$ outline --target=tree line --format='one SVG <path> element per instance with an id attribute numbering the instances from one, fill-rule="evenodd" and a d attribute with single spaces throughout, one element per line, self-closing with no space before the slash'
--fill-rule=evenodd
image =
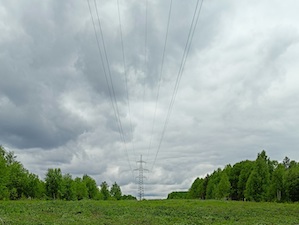
<path id="1" fill-rule="evenodd" d="M 259 152 L 255 161 L 246 160 L 237 163 L 232 166 L 229 164 L 223 169 L 219 168 L 212 173 L 207 175 L 203 178 L 196 178 L 192 184 L 188 192 L 185 196 L 192 199 L 229 199 L 234 200 L 263 201 L 292 202 L 299 201 L 299 163 L 293 160 L 291 161 L 287 156 L 280 164 L 278 161 L 272 160 L 267 156 L 264 150 L 260 153 Z M 170 198 L 174 196 L 169 196 Z"/>
<path id="2" fill-rule="evenodd" d="M 15 159 L 16 157 L 13 152 L 8 152 L 0 145 L 0 200 L 8 199 L 13 200 L 28 198 L 33 199 L 50 199 L 73 200 L 89 199 L 100 200 L 136 200 L 135 196 L 127 195 L 122 195 L 121 188 L 116 182 L 109 188 L 108 184 L 104 181 L 101 184 L 99 189 L 95 180 L 86 174 L 81 177 L 77 177 L 73 179 L 71 174 L 62 174 L 61 169 L 60 168 L 48 169 L 44 180 L 39 179 L 39 177 L 25 169 L 21 163 Z"/>

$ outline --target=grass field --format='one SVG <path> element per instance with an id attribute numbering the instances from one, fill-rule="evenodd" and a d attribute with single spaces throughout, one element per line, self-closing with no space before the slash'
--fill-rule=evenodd
<path id="1" fill-rule="evenodd" d="M 197 224 L 281 224 L 299 224 L 299 204 L 262 203 L 246 202 L 219 201 L 181 200 L 163 200 L 141 201 L 69 201 L 28 201 L 0 201 L 0 224 L 84 224 L 104 224 L 108 225 L 125 224 L 143 224 L 147 225 L 156 224 L 188 225 Z"/>

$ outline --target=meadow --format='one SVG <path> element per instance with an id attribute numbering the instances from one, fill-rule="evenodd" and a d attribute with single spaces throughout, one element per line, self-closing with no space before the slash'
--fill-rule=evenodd
<path id="1" fill-rule="evenodd" d="M 188 225 L 197 224 L 271 224 L 299 224 L 299 203 L 265 203 L 247 202 L 225 201 L 178 200 L 156 200 L 134 201 L 95 201 L 91 200 L 73 201 L 51 201 L 21 200 L 19 201 L 0 201 L 0 224 L 74 224 L 103 224 L 107 225 L 130 224 L 143 224 L 147 225 L 156 224 Z"/>

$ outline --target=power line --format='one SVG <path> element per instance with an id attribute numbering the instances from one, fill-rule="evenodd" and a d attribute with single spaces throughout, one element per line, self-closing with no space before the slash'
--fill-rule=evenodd
<path id="1" fill-rule="evenodd" d="M 172 112 L 173 107 L 178 90 L 180 82 L 184 69 L 185 65 L 190 49 L 194 34 L 198 21 L 200 13 L 202 8 L 203 0 L 201 2 L 200 7 L 199 4 L 199 0 L 197 0 L 196 6 L 194 12 L 191 24 L 189 30 L 188 36 L 185 47 L 184 51 L 179 70 L 178 72 L 176 81 L 171 100 L 169 106 L 167 114 L 163 128 L 157 151 L 154 160 L 151 170 L 151 172 L 153 168 L 157 159 L 158 154 L 160 150 L 161 146 L 165 133 L 166 129 L 168 125 L 170 116 Z"/>
<path id="2" fill-rule="evenodd" d="M 148 73 L 148 56 L 147 58 L 148 50 L 147 52 L 148 44 L 148 0 L 145 0 L 145 22 L 144 39 L 144 68 L 143 72 L 144 72 L 143 84 L 143 88 L 142 105 L 142 122 L 144 125 L 144 114 L 145 108 L 144 104 L 145 100 L 145 91 L 146 87 L 145 83 Z"/>
<path id="3" fill-rule="evenodd" d="M 97 7 L 96 0 L 94 2 L 97 17 L 99 26 L 103 50 L 101 48 L 99 38 L 96 29 L 95 24 L 90 5 L 89 0 L 87 0 L 95 33 L 97 44 L 103 68 L 111 102 L 113 109 L 120 137 L 124 144 L 128 162 L 133 175 L 134 174 L 132 169 L 126 144 L 126 140 L 121 120 L 114 87 L 111 73 L 110 64 L 107 53 L 103 32 Z M 197 1 L 192 20 L 189 30 L 187 39 L 180 65 L 176 79 L 170 103 L 168 109 L 158 146 L 152 166 L 152 170 L 156 162 L 169 121 L 173 108 L 176 97 L 189 52 L 199 18 L 203 3 L 203 0 L 201 2 L 198 0 Z M 166 48 L 168 39 L 169 27 L 170 23 L 173 0 L 170 0 L 170 4 L 166 31 L 163 51 L 160 72 L 155 108 L 152 126 L 151 136 L 148 151 L 148 156 L 152 143 L 152 137 L 155 125 L 157 110 L 164 65 Z M 124 45 L 119 0 L 117 0 L 117 5 L 119 21 L 119 25 L 123 62 L 128 109 L 130 118 L 130 122 L 132 137 L 133 139 L 133 130 L 132 125 L 130 103 L 128 87 L 128 80 L 124 47 Z M 143 102 L 143 121 L 144 119 L 145 81 L 148 71 L 148 32 L 148 1 L 145 0 L 145 19 L 144 42 L 144 79 Z M 143 192 L 140 196 L 144 194 L 144 190 L 143 187 L 138 189 Z M 140 161 L 136 161 L 142 165 L 142 155 Z M 135 156 L 135 149 L 133 145 L 133 151 Z M 143 177 L 143 173 L 138 176 Z"/>
<path id="4" fill-rule="evenodd" d="M 109 80 L 110 78 L 110 83 L 112 90 L 113 101 L 115 106 L 117 117 L 116 116 L 120 130 L 121 136 L 124 143 L 126 143 L 123 130 L 122 125 L 120 118 L 120 116 L 117 102 L 112 77 L 110 66 L 110 64 L 107 53 L 106 49 L 105 45 L 106 46 L 104 37 L 101 24 L 101 21 L 98 13 L 96 0 L 94 0 L 95 8 L 97 17 L 100 30 L 101 38 L 104 51 L 104 54 L 108 70 Z"/>
<path id="5" fill-rule="evenodd" d="M 101 22 L 98 12 L 96 0 L 94 0 L 94 1 L 96 12 L 97 17 L 99 25 L 102 42 L 103 48 L 108 70 L 108 74 L 110 79 L 110 82 L 112 90 L 113 98 L 115 106 L 117 117 L 116 117 L 117 119 L 121 138 L 124 144 L 126 154 L 130 169 L 131 169 L 133 175 L 133 172 L 130 161 L 126 144 L 126 141 L 122 125 L 120 118 L 120 114 L 119 111 L 114 87 L 111 73 L 110 64 L 106 50 L 104 37 L 102 29 Z"/>
<path id="6" fill-rule="evenodd" d="M 97 33 L 94 20 L 91 9 L 90 5 L 89 0 L 87 0 L 88 5 L 92 21 L 95 34 L 100 57 L 104 72 L 110 98 L 114 113 L 116 121 L 118 125 L 118 128 L 120 137 L 124 144 L 128 163 L 133 176 L 134 176 L 129 157 L 126 145 L 126 142 L 121 122 L 117 103 L 111 74 L 110 65 L 108 58 L 103 34 L 102 30 L 101 23 L 98 12 L 97 7 L 96 1 L 94 0 L 94 3 L 98 20 L 100 31 L 104 53 L 107 65 L 109 78 L 110 78 L 110 84 L 109 86 L 109 81 L 105 67 L 104 58 L 102 54 L 102 51 L 99 43 L 99 39 Z M 112 92 L 111 93 L 110 86 L 111 85 Z"/>
<path id="7" fill-rule="evenodd" d="M 131 115 L 131 111 L 129 95 L 128 88 L 128 81 L 127 72 L 126 63 L 124 47 L 123 35 L 122 28 L 121 18 L 120 11 L 119 0 L 117 0 L 118 15 L 119 21 L 119 26 L 120 34 L 121 44 L 122 52 L 123 64 L 125 80 L 126 94 L 127 99 L 128 115 L 129 113 L 130 126 L 132 138 L 132 144 L 133 154 L 135 157 L 135 150 L 133 138 L 134 138 L 133 131 Z"/>
<path id="8" fill-rule="evenodd" d="M 160 74 L 158 84 L 158 88 L 156 98 L 155 108 L 154 115 L 153 119 L 151 132 L 149 145 L 148 150 L 148 154 L 147 154 L 149 157 L 149 152 L 151 148 L 152 144 L 152 141 L 153 133 L 155 125 L 157 109 L 158 101 L 160 93 L 160 89 L 162 77 L 164 65 L 164 61 L 165 57 L 166 47 L 168 39 L 169 28 L 171 15 L 172 10 L 172 6 L 173 0 L 170 0 L 170 5 L 169 9 L 167 25 L 165 37 L 164 46 L 163 50 L 161 66 L 160 70 Z"/>
<path id="9" fill-rule="evenodd" d="M 99 41 L 98 34 L 97 34 L 94 20 L 91 9 L 90 5 L 89 0 L 87 0 L 92 21 L 93 26 L 96 39 L 98 49 L 102 65 L 102 66 L 104 73 L 106 82 L 111 104 L 112 105 L 116 123 L 117 123 L 117 116 L 116 111 L 113 100 L 112 94 L 111 92 L 109 83 L 106 70 L 104 61 L 103 57 L 102 52 Z M 119 132 L 120 134 L 120 129 Z"/>

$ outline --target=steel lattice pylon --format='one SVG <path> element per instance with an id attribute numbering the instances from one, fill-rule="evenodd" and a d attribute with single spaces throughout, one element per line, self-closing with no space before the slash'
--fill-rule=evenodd
<path id="1" fill-rule="evenodd" d="M 144 175 L 144 172 L 148 172 L 148 170 L 143 167 L 143 164 L 147 163 L 146 162 L 142 160 L 142 155 L 140 156 L 140 160 L 136 162 L 139 164 L 139 168 L 134 170 L 138 171 L 138 177 L 137 175 L 138 183 L 138 194 L 139 200 L 145 199 L 144 198 L 144 185 L 143 181 L 145 177 L 146 178 Z"/>

